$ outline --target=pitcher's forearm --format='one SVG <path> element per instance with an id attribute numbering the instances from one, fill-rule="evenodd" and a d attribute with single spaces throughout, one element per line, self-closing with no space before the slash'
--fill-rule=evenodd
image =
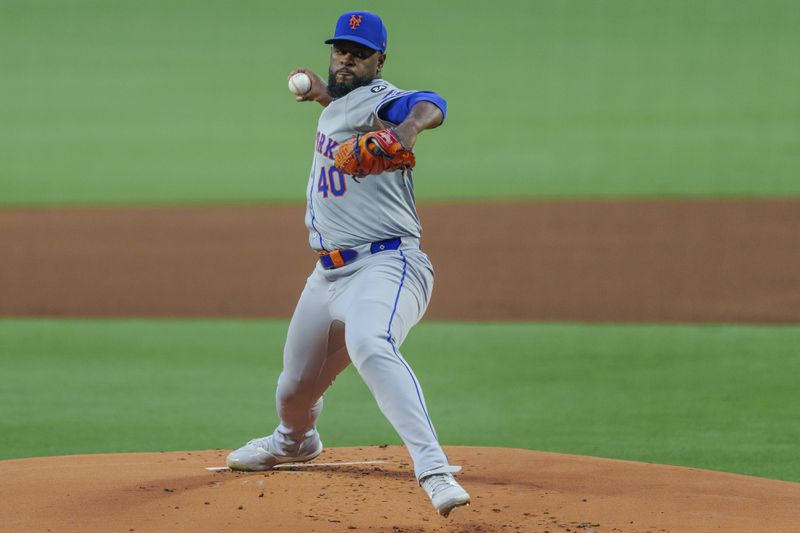
<path id="1" fill-rule="evenodd" d="M 438 127 L 443 121 L 444 116 L 440 108 L 431 102 L 425 101 L 420 101 L 414 105 L 406 118 L 395 130 L 404 146 L 408 149 L 412 148 L 415 144 L 418 133 L 424 130 Z"/>

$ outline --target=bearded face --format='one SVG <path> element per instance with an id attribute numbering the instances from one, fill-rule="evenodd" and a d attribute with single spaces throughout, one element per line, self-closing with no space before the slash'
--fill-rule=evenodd
<path id="1" fill-rule="evenodd" d="M 368 85 L 379 76 L 385 60 L 386 55 L 363 45 L 348 41 L 335 41 L 331 47 L 331 51 L 328 84 L 328 93 L 334 99 L 342 97 L 359 87 Z"/>
<path id="2" fill-rule="evenodd" d="M 346 95 L 353 90 L 359 87 L 368 85 L 372 82 L 374 78 L 370 76 L 359 76 L 353 73 L 346 76 L 337 76 L 337 74 L 330 69 L 329 74 L 327 91 L 330 96 L 335 99 L 342 97 Z"/>

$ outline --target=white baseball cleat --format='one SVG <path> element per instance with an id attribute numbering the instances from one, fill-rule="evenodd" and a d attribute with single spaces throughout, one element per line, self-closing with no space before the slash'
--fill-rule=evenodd
<path id="1" fill-rule="evenodd" d="M 431 500 L 434 507 L 441 516 L 447 517 L 451 511 L 457 507 L 470 504 L 470 496 L 456 480 L 450 471 L 445 473 L 424 474 L 420 481 L 420 485 L 425 491 Z"/>
<path id="2" fill-rule="evenodd" d="M 310 461 L 319 455 L 323 450 L 323 445 L 317 432 L 312 430 L 313 434 L 308 435 L 299 445 L 293 446 L 294 450 L 281 450 L 276 444 L 273 435 L 251 440 L 243 446 L 229 454 L 227 458 L 227 466 L 233 470 L 250 471 L 259 471 L 270 470 L 279 464 Z"/>

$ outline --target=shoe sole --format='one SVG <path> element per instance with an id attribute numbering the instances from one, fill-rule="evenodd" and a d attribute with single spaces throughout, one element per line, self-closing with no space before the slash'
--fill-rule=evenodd
<path id="1" fill-rule="evenodd" d="M 469 506 L 471 500 L 467 494 L 466 498 L 460 498 L 452 500 L 448 502 L 437 510 L 440 515 L 446 518 L 452 511 L 458 507 L 463 506 Z"/>

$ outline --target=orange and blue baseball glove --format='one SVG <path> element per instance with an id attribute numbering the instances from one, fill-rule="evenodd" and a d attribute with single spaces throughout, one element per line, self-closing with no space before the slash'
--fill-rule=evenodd
<path id="1" fill-rule="evenodd" d="M 343 172 L 358 177 L 379 174 L 389 171 L 411 169 L 415 164 L 415 158 L 413 152 L 405 148 L 393 129 L 385 129 L 355 136 L 341 145 L 334 161 L 335 166 Z"/>

